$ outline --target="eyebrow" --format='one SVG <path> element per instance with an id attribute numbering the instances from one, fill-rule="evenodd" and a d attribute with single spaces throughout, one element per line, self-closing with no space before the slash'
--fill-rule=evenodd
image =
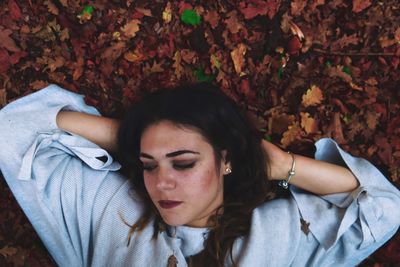
<path id="1" fill-rule="evenodd" d="M 177 151 L 171 152 L 166 154 L 166 157 L 175 157 L 180 155 L 189 153 L 190 154 L 200 154 L 199 152 L 188 150 L 179 150 Z M 144 153 L 140 153 L 140 157 L 142 157 L 150 159 L 154 159 L 154 157 L 148 154 Z"/>

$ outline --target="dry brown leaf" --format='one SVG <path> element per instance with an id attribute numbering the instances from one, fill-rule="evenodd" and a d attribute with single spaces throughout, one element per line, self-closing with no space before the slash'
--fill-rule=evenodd
<path id="1" fill-rule="evenodd" d="M 124 59 L 130 62 L 137 62 L 142 60 L 142 57 L 132 52 L 126 52 L 124 55 Z"/>
<path id="2" fill-rule="evenodd" d="M 287 147 L 294 141 L 299 138 L 300 138 L 301 134 L 301 130 L 297 124 L 296 124 L 289 126 L 287 131 L 283 133 L 283 136 L 281 140 L 281 145 L 282 143 L 283 147 Z"/>
<path id="3" fill-rule="evenodd" d="M 245 56 L 247 49 L 247 48 L 244 44 L 240 43 L 230 54 L 231 54 L 232 62 L 233 60 L 235 70 L 237 74 L 241 75 L 242 73 L 242 68 L 244 64 L 245 60 L 244 54 Z"/>
<path id="4" fill-rule="evenodd" d="M 121 31 L 123 32 L 126 37 L 131 38 L 135 37 L 137 32 L 139 31 L 139 27 L 140 21 L 136 19 L 133 19 L 122 27 Z"/>
<path id="5" fill-rule="evenodd" d="M 45 3 L 44 4 L 47 6 L 48 10 L 51 14 L 58 15 L 59 15 L 59 11 L 57 7 L 54 3 L 51 2 L 51 0 L 47 0 L 43 2 Z"/>
<path id="6" fill-rule="evenodd" d="M 38 90 L 43 88 L 47 86 L 48 84 L 48 82 L 41 80 L 34 80 L 36 81 L 32 82 L 29 84 L 32 89 L 34 90 Z"/>
<path id="7" fill-rule="evenodd" d="M 322 91 L 321 90 L 318 86 L 314 85 L 312 85 L 302 97 L 302 104 L 306 107 L 310 106 L 314 106 L 320 104 L 323 99 Z"/>
<path id="8" fill-rule="evenodd" d="M 226 25 L 230 33 L 231 32 L 233 34 L 239 33 L 240 29 L 244 28 L 242 24 L 238 21 L 237 15 L 237 11 L 235 10 L 232 11 L 227 14 L 227 16 L 228 18 L 224 20 L 224 22 Z"/>
<path id="9" fill-rule="evenodd" d="M 312 118 L 308 112 L 304 113 L 305 112 L 300 112 L 301 120 L 301 126 L 305 131 L 305 132 L 309 134 L 316 133 L 319 131 L 318 127 L 318 123 L 316 119 Z"/>
<path id="10" fill-rule="evenodd" d="M 394 35 L 397 42 L 400 44 L 400 28 L 399 26 L 396 30 Z"/>
<path id="11" fill-rule="evenodd" d="M 152 15 L 151 10 L 149 9 L 142 8 L 136 7 L 135 9 L 144 15 L 147 16 L 151 17 Z"/>
<path id="12" fill-rule="evenodd" d="M 333 67 L 329 67 L 327 72 L 330 77 L 339 77 L 343 79 L 345 81 L 349 83 L 352 82 L 352 77 L 348 74 L 343 71 L 343 66 L 339 65 Z"/>
<path id="13" fill-rule="evenodd" d="M 0 89 L 0 108 L 4 107 L 6 105 L 7 101 L 7 94 L 6 89 Z"/>
<path id="14" fill-rule="evenodd" d="M 292 0 L 291 5 L 291 14 L 294 16 L 298 16 L 302 13 L 301 12 L 307 4 L 307 1 L 301 0 Z"/>
<path id="15" fill-rule="evenodd" d="M 379 118 L 381 114 L 371 111 L 369 111 L 365 114 L 365 118 L 367 123 L 368 128 L 372 130 L 375 130 L 377 125 L 379 121 Z"/>
<path id="16" fill-rule="evenodd" d="M 192 50 L 187 49 L 183 49 L 179 52 L 181 53 L 181 58 L 184 62 L 188 64 L 192 64 L 196 63 L 197 59 L 197 53 Z"/>
<path id="17" fill-rule="evenodd" d="M 12 52 L 18 52 L 22 50 L 16 45 L 16 44 L 14 40 L 9 36 L 12 32 L 11 30 L 7 29 L 1 29 L 0 27 L 0 47 L 2 47 Z"/>
<path id="18" fill-rule="evenodd" d="M 295 120 L 295 116 L 293 115 L 288 115 L 284 113 L 277 112 L 272 114 L 268 121 L 268 125 L 269 133 L 272 134 L 282 134 L 288 129 L 289 125 L 293 124 Z"/>

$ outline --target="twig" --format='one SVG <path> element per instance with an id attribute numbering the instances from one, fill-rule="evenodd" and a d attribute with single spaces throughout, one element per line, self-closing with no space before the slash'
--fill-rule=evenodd
<path id="1" fill-rule="evenodd" d="M 315 48 L 312 50 L 318 53 L 331 55 L 346 56 L 396 56 L 396 53 L 375 52 L 344 52 L 326 51 L 321 49 Z"/>

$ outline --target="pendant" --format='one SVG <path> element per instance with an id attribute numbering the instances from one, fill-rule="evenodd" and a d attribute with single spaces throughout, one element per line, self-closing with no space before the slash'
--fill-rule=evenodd
<path id="1" fill-rule="evenodd" d="M 167 267 L 177 267 L 177 264 L 178 262 L 175 256 L 173 255 L 171 255 L 168 259 Z"/>

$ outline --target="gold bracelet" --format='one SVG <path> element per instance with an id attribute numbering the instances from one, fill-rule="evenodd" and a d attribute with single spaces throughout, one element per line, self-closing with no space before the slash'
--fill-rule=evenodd
<path id="1" fill-rule="evenodd" d="M 287 189 L 290 181 L 295 174 L 295 166 L 296 166 L 294 154 L 293 155 L 290 151 L 286 152 L 292 156 L 292 165 L 290 171 L 288 173 L 288 178 L 287 176 L 286 180 L 282 180 L 277 184 L 280 186 L 284 188 L 285 189 Z"/>

